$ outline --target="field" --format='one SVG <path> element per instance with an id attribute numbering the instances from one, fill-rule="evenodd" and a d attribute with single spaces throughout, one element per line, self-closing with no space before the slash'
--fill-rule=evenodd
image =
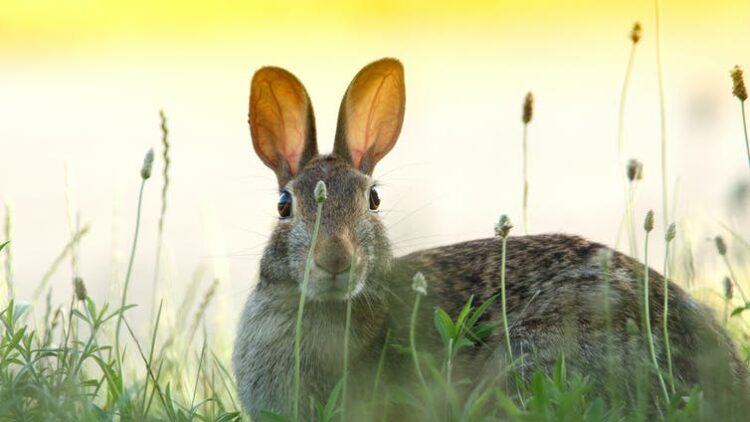
<path id="1" fill-rule="evenodd" d="M 218 327 L 212 313 L 217 311 L 220 279 L 203 285 L 200 267 L 192 276 L 178 275 L 187 286 L 182 293 L 165 300 L 164 287 L 156 285 L 166 265 L 163 251 L 171 172 L 170 120 L 162 111 L 159 149 L 147 151 L 138 177 L 131 181 L 140 188 L 128 226 L 131 230 L 126 274 L 107 283 L 117 288 L 114 302 L 94 301 L 87 292 L 87 279 L 78 266 L 80 245 L 90 230 L 73 216 L 77 212 L 69 207 L 70 237 L 57 242 L 64 246 L 53 261 L 37 264 L 46 268 L 41 281 L 14 278 L 16 245 L 13 211 L 6 206 L 0 243 L 0 420 L 236 421 L 249 420 L 240 403 L 231 366 L 232 343 L 235 327 Z M 513 365 L 505 369 L 503 380 L 471 387 L 471 380 L 452 378 L 452 362 L 472 347 L 478 347 L 490 332 L 507 330 L 502 321 L 478 324 L 486 304 L 467 302 L 461 314 L 451 315 L 434 308 L 434 329 L 443 341 L 442 351 L 418 350 L 413 343 L 392 346 L 379 352 L 402 354 L 405 361 L 413 362 L 413 383 L 388 391 L 378 390 L 379 377 L 374 378 L 374 400 L 347 407 L 347 372 L 328 397 L 294 397 L 303 406 L 310 406 L 319 420 L 386 420 L 389 408 L 407 409 L 413 420 L 608 421 L 636 421 L 748 420 L 750 416 L 738 413 L 746 404 L 731 400 L 709 401 L 699 386 L 678 385 L 643 347 L 642 359 L 635 359 L 628 370 L 637 375 L 635 384 L 620 392 L 616 380 L 608 380 L 603 390 L 587 375 L 568 370 L 563 352 L 553 372 L 538 371 L 522 381 Z M 750 239 L 740 222 L 715 221 L 720 229 L 707 238 L 703 220 L 682 217 L 675 209 L 676 200 L 668 184 L 667 133 L 660 133 L 660 169 L 651 168 L 645 177 L 642 163 L 625 157 L 624 117 L 633 64 L 641 37 L 641 24 L 634 24 L 629 35 L 631 48 L 619 100 L 617 139 L 608 140 L 617 151 L 622 184 L 610 188 L 622 192 L 622 207 L 611 211 L 620 216 L 613 247 L 656 269 L 712 309 L 735 342 L 741 359 L 750 366 L 750 304 L 745 295 L 750 293 Z M 536 182 L 527 174 L 527 164 L 536 158 L 527 154 L 527 144 L 536 141 L 526 128 L 546 124 L 534 117 L 534 96 L 530 92 L 518 112 L 522 126 L 523 164 L 523 218 L 513 224 L 501 217 L 496 236 L 519 236 L 528 231 L 529 192 Z M 136 259 L 142 237 L 142 204 L 144 188 L 160 190 L 161 209 L 156 224 L 156 254 L 150 261 Z M 745 115 L 746 91 L 740 67 L 727 71 L 728 88 L 721 92 L 738 100 L 734 124 L 744 129 L 744 137 L 736 140 L 737 159 L 750 161 Z M 133 302 L 132 280 L 135 267 L 154 268 L 153 283 L 137 297 L 152 296 L 153 310 Z M 636 205 L 645 178 L 661 186 L 660 207 L 641 215 Z M 73 295 L 64 301 L 56 301 L 49 281 L 70 267 Z M 749 191 L 747 182 L 736 187 L 737 214 L 747 216 Z M 416 275 L 413 300 L 416 314 L 422 291 L 431 287 Z M 631 333 L 635 342 L 652 337 L 634 324 Z M 34 285 L 31 295 L 21 296 L 16 293 L 19 285 Z M 649 249 L 663 251 L 663 260 L 649 262 Z M 659 93 L 661 127 L 665 127 L 664 93 Z M 415 320 L 404 317 L 403 326 L 414 330 Z M 284 416 L 268 413 L 268 420 L 290 420 Z M 663 237 L 651 232 L 656 224 L 663 230 Z M 707 269 L 695 268 L 708 261 L 716 264 Z M 494 221 L 486 221 L 489 233 Z M 658 67 L 660 89 L 663 77 Z"/>

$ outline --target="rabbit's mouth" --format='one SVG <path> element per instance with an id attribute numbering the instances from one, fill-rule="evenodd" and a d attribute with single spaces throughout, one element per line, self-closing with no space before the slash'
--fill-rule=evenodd
<path id="1" fill-rule="evenodd" d="M 353 271 L 345 271 L 335 274 L 331 274 L 314 263 L 310 271 L 310 277 L 307 292 L 307 298 L 311 300 L 322 301 L 339 301 L 354 297 L 360 293 L 364 287 L 366 270 L 366 263 L 360 262 Z"/>

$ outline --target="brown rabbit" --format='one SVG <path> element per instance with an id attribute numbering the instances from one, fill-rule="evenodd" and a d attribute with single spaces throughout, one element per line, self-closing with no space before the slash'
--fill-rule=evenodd
<path id="1" fill-rule="evenodd" d="M 303 419 L 312 419 L 308 398 L 324 401 L 342 374 L 346 299 L 352 302 L 349 397 L 353 401 L 367 393 L 388 331 L 396 343 L 406 344 L 407 323 L 414 297 L 410 282 L 417 271 L 423 273 L 429 286 L 418 322 L 420 348 L 438 351 L 441 346 L 431 318 L 434 307 L 441 307 L 454 317 L 472 295 L 477 305 L 500 293 L 501 240 L 493 237 L 421 251 L 394 260 L 386 232 L 377 212 L 380 201 L 371 175 L 377 163 L 393 148 L 400 131 L 404 115 L 405 90 L 402 64 L 393 59 L 383 59 L 365 66 L 352 80 L 341 103 L 333 154 L 318 155 L 312 106 L 304 87 L 290 72 L 270 66 L 257 71 L 252 80 L 249 121 L 254 147 L 261 160 L 276 173 L 280 195 L 278 206 L 280 217 L 261 259 L 259 282 L 247 301 L 238 329 L 233 359 L 240 397 L 247 412 L 256 419 L 265 410 L 285 415 L 292 414 L 293 345 L 298 301 L 316 217 L 315 185 L 324 180 L 329 195 L 323 207 L 302 324 L 300 413 Z M 568 368 L 590 376 L 597 385 L 610 375 L 626 387 L 633 379 L 632 363 L 650 358 L 644 348 L 625 327 L 641 324 L 643 264 L 603 246 L 574 236 L 551 234 L 508 238 L 506 272 L 508 322 L 513 356 L 525 356 L 518 371 L 525 377 L 536 368 L 550 368 L 563 351 Z M 744 393 L 746 370 L 731 341 L 706 308 L 670 282 L 668 324 L 676 379 L 686 386 L 700 383 L 707 396 L 721 398 Z M 505 332 L 499 328 L 453 363 L 457 376 L 478 380 L 500 373 L 495 356 L 504 356 Z M 651 322 L 659 363 L 666 366 L 662 338 L 663 277 L 649 269 Z M 407 357 L 389 352 L 385 366 L 390 381 L 415 371 Z M 481 319 L 486 322 L 501 320 L 500 301 L 495 301 Z M 348 283 L 352 261 L 354 282 Z"/>

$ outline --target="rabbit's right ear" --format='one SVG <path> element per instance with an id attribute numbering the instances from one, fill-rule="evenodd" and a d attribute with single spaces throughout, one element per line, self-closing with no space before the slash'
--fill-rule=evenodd
<path id="1" fill-rule="evenodd" d="M 263 67 L 254 74 L 251 85 L 249 112 L 249 122 L 254 149 L 262 161 L 276 173 L 281 190 L 291 178 L 297 175 L 300 169 L 312 158 L 318 154 L 313 111 L 307 92 L 299 80 L 286 70 L 275 67 Z"/>
<path id="2" fill-rule="evenodd" d="M 385 57 L 366 66 L 354 77 L 345 94 L 340 107 L 334 150 L 334 154 L 347 159 L 364 173 L 371 174 L 377 162 L 390 151 L 395 144 L 401 129 L 404 116 L 405 102 L 405 91 L 403 65 L 397 60 Z"/>

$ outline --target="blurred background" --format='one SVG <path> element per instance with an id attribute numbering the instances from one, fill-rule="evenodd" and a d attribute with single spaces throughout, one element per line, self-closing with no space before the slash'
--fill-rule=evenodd
<path id="1" fill-rule="evenodd" d="M 528 90 L 535 94 L 534 118 L 529 126 L 529 232 L 574 232 L 613 247 L 624 212 L 624 196 L 617 150 L 617 117 L 633 22 L 640 21 L 644 32 L 636 51 L 625 116 L 625 158 L 638 158 L 645 168 L 635 207 L 635 225 L 640 229 L 645 211 L 654 208 L 658 224 L 653 239 L 662 239 L 659 101 L 656 68 L 654 2 L 645 0 L 503 1 L 259 1 L 205 2 L 0 0 L 0 198 L 6 205 L 0 215 L 11 213 L 12 276 L 19 299 L 27 299 L 71 237 L 71 227 L 91 225 L 79 248 L 78 269 L 94 300 L 117 299 L 131 245 L 143 155 L 153 146 L 157 155 L 153 177 L 146 183 L 140 239 L 131 282 L 130 301 L 148 310 L 154 277 L 163 168 L 159 111 L 163 109 L 168 119 L 171 161 L 160 283 L 167 301 L 179 300 L 189 288 L 204 292 L 215 278 L 223 317 L 233 320 L 255 282 L 259 257 L 276 217 L 276 178 L 253 153 L 247 122 L 249 82 L 253 72 L 264 64 L 289 68 L 307 87 L 315 108 L 321 151 L 331 151 L 339 100 L 352 77 L 364 64 L 387 55 L 401 59 L 406 69 L 407 114 L 398 145 L 374 172 L 381 183 L 382 211 L 397 253 L 490 235 L 499 215 L 506 212 L 516 224 L 513 234 L 522 234 L 522 103 Z M 678 237 L 699 259 L 696 278 L 719 287 L 723 271 L 708 238 L 720 233 L 730 236 L 720 224 L 747 236 L 749 183 L 738 100 L 731 95 L 730 69 L 736 64 L 750 66 L 750 2 L 744 0 L 666 1 L 663 7 L 663 55 L 667 118 L 669 199 L 680 228 Z M 71 268 L 66 259 L 50 279 L 54 301 L 67 300 L 72 291 Z M 652 265 L 661 269 L 662 246 L 652 248 Z"/>

